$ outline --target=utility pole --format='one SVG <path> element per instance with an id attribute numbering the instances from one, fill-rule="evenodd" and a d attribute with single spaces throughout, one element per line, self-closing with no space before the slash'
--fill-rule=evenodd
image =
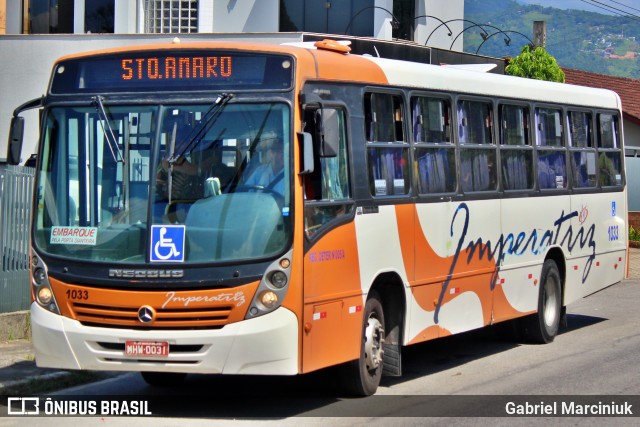
<path id="1" fill-rule="evenodd" d="M 545 48 L 546 44 L 546 21 L 534 21 L 533 26 L 534 44 L 534 48 L 541 47 Z"/>

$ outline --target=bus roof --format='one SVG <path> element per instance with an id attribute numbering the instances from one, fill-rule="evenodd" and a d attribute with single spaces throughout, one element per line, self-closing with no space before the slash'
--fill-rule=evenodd
<path id="1" fill-rule="evenodd" d="M 605 89 L 597 89 L 581 86 L 489 73 L 425 64 L 412 64 L 408 66 L 406 61 L 399 61 L 373 57 L 369 59 L 383 70 L 391 85 L 420 88 L 438 91 L 449 91 L 460 93 L 554 103 L 568 103 L 588 107 L 597 107 L 619 109 L 621 104 L 618 96 L 615 92 Z"/>
<path id="2" fill-rule="evenodd" d="M 289 54 L 304 62 L 312 61 L 316 64 L 306 64 L 305 69 L 316 69 L 315 77 L 309 73 L 305 73 L 307 79 L 345 81 L 376 85 L 381 84 L 442 92 L 450 92 L 549 103 L 569 103 L 580 106 L 620 109 L 621 103 L 617 94 L 609 90 L 502 75 L 393 59 L 381 58 L 365 55 L 346 54 L 342 52 L 315 48 L 306 43 L 295 45 L 228 41 L 194 42 L 181 42 L 177 40 L 173 43 L 169 43 L 122 47 L 70 55 L 60 58 L 56 62 L 96 55 L 106 55 L 116 53 L 157 50 L 232 49 Z"/>

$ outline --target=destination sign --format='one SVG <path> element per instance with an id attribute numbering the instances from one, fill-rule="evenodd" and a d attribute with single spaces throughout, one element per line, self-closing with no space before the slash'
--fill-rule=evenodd
<path id="1" fill-rule="evenodd" d="M 94 94 L 134 92 L 150 92 L 214 90 L 275 89 L 281 90 L 291 88 L 293 77 L 293 59 L 286 55 L 208 50 L 190 51 L 142 51 L 81 57 L 59 62 L 54 69 L 49 92 L 54 95 L 87 93 Z"/>
<path id="2" fill-rule="evenodd" d="M 179 79 L 230 79 L 233 75 L 233 58 L 230 56 L 197 56 L 191 57 L 172 56 L 161 58 L 156 57 L 144 58 L 126 58 L 121 60 L 122 74 L 122 79 L 137 81 L 163 79 L 168 79 L 172 80 Z"/>

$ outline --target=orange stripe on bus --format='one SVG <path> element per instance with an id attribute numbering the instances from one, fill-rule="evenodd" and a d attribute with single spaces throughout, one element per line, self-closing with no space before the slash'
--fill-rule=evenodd
<path id="1" fill-rule="evenodd" d="M 106 327 L 113 326 L 139 327 L 143 326 L 163 328 L 215 328 L 243 320 L 259 283 L 258 281 L 246 285 L 233 288 L 193 290 L 185 291 L 139 291 L 98 288 L 66 283 L 50 278 L 51 285 L 62 315 L 79 321 L 86 324 L 100 324 Z M 137 313 L 141 306 L 150 306 L 157 314 L 157 320 L 145 325 L 138 320 Z"/>

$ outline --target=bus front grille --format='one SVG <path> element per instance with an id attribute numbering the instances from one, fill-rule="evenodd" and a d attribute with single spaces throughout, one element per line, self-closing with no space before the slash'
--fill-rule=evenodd
<path id="1" fill-rule="evenodd" d="M 70 305 L 73 312 L 73 317 L 85 326 L 136 329 L 144 330 L 167 329 L 218 329 L 223 327 L 227 322 L 232 310 L 232 306 L 197 308 L 186 307 L 178 309 L 156 309 L 154 320 L 145 324 L 138 319 L 138 307 L 128 307 L 124 306 L 118 307 L 81 303 L 75 302 Z"/>

